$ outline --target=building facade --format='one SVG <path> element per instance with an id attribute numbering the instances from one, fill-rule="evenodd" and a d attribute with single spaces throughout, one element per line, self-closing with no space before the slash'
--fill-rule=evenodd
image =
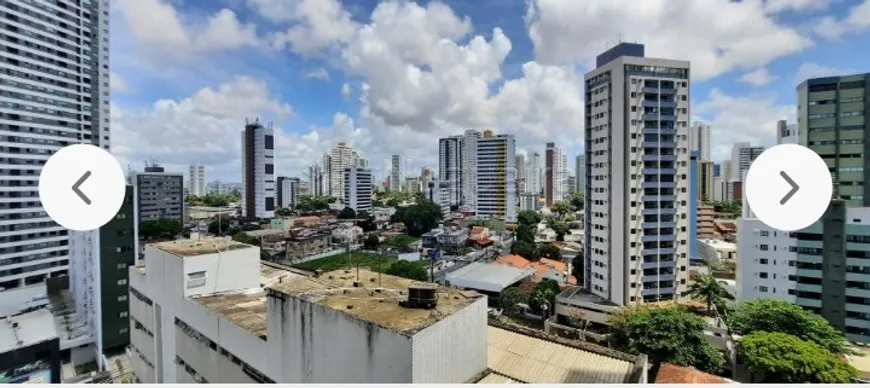
<path id="1" fill-rule="evenodd" d="M 345 187 L 344 204 L 357 212 L 364 211 L 371 213 L 372 208 L 373 178 L 371 169 L 359 167 L 347 167 L 342 175 L 345 179 L 343 186 Z"/>
<path id="2" fill-rule="evenodd" d="M 690 261 L 695 260 L 699 258 L 698 247 L 698 216 L 699 194 L 700 166 L 701 151 L 696 150 L 690 151 L 689 178 L 690 183 L 689 188 L 689 206 L 688 210 L 689 228 L 688 240 Z"/>
<path id="3" fill-rule="evenodd" d="M 742 182 L 744 177 L 752 163 L 760 154 L 764 152 L 764 147 L 756 146 L 752 146 L 747 142 L 740 143 L 735 143 L 732 148 L 730 167 L 730 182 Z M 732 193 L 731 199 L 735 199 L 739 200 L 741 198 L 735 198 Z"/>
<path id="4" fill-rule="evenodd" d="M 475 205 L 476 215 L 502 218 L 510 222 L 516 221 L 517 211 L 515 152 L 515 139 L 513 135 L 500 134 L 496 135 L 488 129 L 479 138 L 475 138 L 476 148 L 476 180 L 475 187 L 476 207 Z"/>
<path id="5" fill-rule="evenodd" d="M 439 167 L 438 171 L 439 177 L 439 181 L 447 183 L 449 190 L 449 201 L 451 207 L 458 207 L 462 204 L 463 192 L 462 188 L 464 181 L 463 163 L 464 159 L 463 152 L 463 136 L 451 136 L 451 137 L 439 139 Z"/>
<path id="6" fill-rule="evenodd" d="M 714 201 L 715 193 L 714 186 L 715 182 L 714 171 L 714 163 L 710 161 L 701 160 L 699 156 L 697 163 L 698 172 L 695 190 L 697 200 L 706 202 L 707 201 Z"/>
<path id="7" fill-rule="evenodd" d="M 298 205 L 299 203 L 301 188 L 301 181 L 299 178 L 291 177 L 278 177 L 277 182 L 277 191 L 278 207 L 283 208 L 291 209 Z"/>
<path id="8" fill-rule="evenodd" d="M 273 218 L 276 206 L 274 134 L 271 124 L 264 126 L 257 120 L 246 123 L 245 129 L 241 132 L 242 138 L 242 202 L 241 213 L 242 217 L 251 220 Z"/>
<path id="9" fill-rule="evenodd" d="M 586 181 L 585 156 L 584 154 L 580 154 L 576 156 L 575 163 L 575 192 L 581 194 L 585 194 L 585 185 Z"/>
<path id="10" fill-rule="evenodd" d="M 868 155 L 870 155 L 870 143 L 864 139 L 870 139 L 870 122 L 867 118 L 870 80 L 870 73 L 852 75 L 811 79 L 805 81 L 798 86 L 798 128 L 800 143 L 816 152 L 830 167 L 834 184 L 834 198 L 839 197 L 846 201 L 848 206 L 870 207 L 870 168 L 868 168 Z"/>
<path id="11" fill-rule="evenodd" d="M 699 151 L 699 160 L 704 161 L 711 161 L 711 126 L 703 122 L 695 121 L 689 131 L 689 147 L 690 151 Z"/>
<path id="12" fill-rule="evenodd" d="M 200 164 L 190 165 L 189 172 L 189 194 L 195 196 L 205 196 L 207 192 L 205 174 L 205 167 Z"/>
<path id="13" fill-rule="evenodd" d="M 477 143 L 482 135 L 479 131 L 473 130 L 466 130 L 462 139 L 462 162 L 461 166 L 462 176 L 462 207 L 468 209 L 476 209 L 477 205 L 477 190 L 478 157 L 477 155 L 478 147 Z"/>
<path id="14" fill-rule="evenodd" d="M 644 57 L 644 45 L 623 43 L 598 56 L 596 69 L 585 75 L 586 116 L 585 135 L 586 152 L 585 265 L 588 292 L 617 305 L 631 305 L 648 301 L 673 300 L 686 296 L 688 267 L 689 159 L 687 134 L 690 117 L 690 66 L 688 62 Z"/>
<path id="15" fill-rule="evenodd" d="M 150 221 L 167 218 L 183 222 L 184 216 L 184 189 L 183 185 L 184 179 L 183 175 L 179 173 L 169 173 L 161 166 L 153 165 L 145 168 L 144 172 L 134 173 L 133 183 L 134 197 L 136 209 L 136 225 L 144 221 Z"/>
<path id="16" fill-rule="evenodd" d="M 344 181 L 345 183 L 344 173 L 346 169 L 355 166 L 355 162 L 357 157 L 356 153 L 350 145 L 344 142 L 338 142 L 332 148 L 328 156 L 324 158 L 324 163 L 328 163 L 329 167 L 328 171 L 329 177 L 329 188 L 330 196 L 337 198 L 343 198 L 345 191 Z"/>
<path id="17" fill-rule="evenodd" d="M 517 154 L 515 162 L 516 169 L 516 173 L 517 191 L 518 195 L 526 192 L 526 164 L 525 155 L 521 154 Z"/>
<path id="18" fill-rule="evenodd" d="M 545 206 L 550 207 L 556 202 L 565 200 L 567 196 L 567 173 L 565 156 L 562 152 L 560 148 L 556 147 L 555 143 L 551 142 L 546 144 L 545 155 L 544 188 Z"/>
<path id="19" fill-rule="evenodd" d="M 109 0 L 68 3 L 51 2 L 3 2 L 0 7 L 5 15 L 0 34 L 0 50 L 5 57 L 0 62 L 0 99 L 4 104 L 0 109 L 0 130 L 6 135 L 0 157 L 5 172 L 0 178 L 0 185 L 6 187 L 0 195 L 4 221 L 0 228 L 0 286 L 3 291 L 26 287 L 38 293 L 46 278 L 67 274 L 69 259 L 67 231 L 51 220 L 44 211 L 38 198 L 38 185 L 40 169 L 54 152 L 70 144 L 93 144 L 109 150 L 111 140 L 109 82 Z"/>
<path id="20" fill-rule="evenodd" d="M 402 163 L 402 159 L 400 155 L 392 155 L 391 160 L 390 185 L 390 190 L 392 191 L 399 192 L 403 191 L 403 186 Z"/>

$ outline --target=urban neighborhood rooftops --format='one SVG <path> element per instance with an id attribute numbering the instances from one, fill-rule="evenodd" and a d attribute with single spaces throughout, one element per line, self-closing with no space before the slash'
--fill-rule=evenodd
<path id="1" fill-rule="evenodd" d="M 277 292 L 331 308 L 362 320 L 374 323 L 384 328 L 402 333 L 410 333 L 418 331 L 449 316 L 455 312 L 469 305 L 483 296 L 476 293 L 441 287 L 436 288 L 438 296 L 437 306 L 431 309 L 421 309 L 402 307 L 398 302 L 407 300 L 408 290 L 413 280 L 378 273 L 364 269 L 359 269 L 359 279 L 356 270 L 338 270 L 325 273 L 317 277 L 304 277 L 275 284 L 268 288 L 269 292 Z M 353 286 L 358 279 L 360 286 Z"/>
<path id="2" fill-rule="evenodd" d="M 54 323 L 54 318 L 51 312 L 47 309 L 40 309 L 33 311 L 0 319 L 0 353 L 5 353 L 20 348 L 29 346 L 53 339 L 58 337 Z"/>
<path id="3" fill-rule="evenodd" d="M 447 275 L 446 280 L 451 285 L 456 287 L 465 288 L 498 293 L 507 287 L 535 274 L 535 270 L 527 268 L 517 268 L 505 265 L 489 263 L 474 262 Z"/>
<path id="4" fill-rule="evenodd" d="M 181 257 L 187 257 L 211 254 L 217 253 L 222 251 L 247 248 L 253 248 L 253 246 L 238 242 L 228 238 L 208 238 L 210 239 L 196 240 L 183 239 L 150 244 L 151 246 L 168 253 Z"/>

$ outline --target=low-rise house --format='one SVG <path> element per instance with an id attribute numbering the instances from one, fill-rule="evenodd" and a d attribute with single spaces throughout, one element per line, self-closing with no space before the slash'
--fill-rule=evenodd
<path id="1" fill-rule="evenodd" d="M 333 241 L 339 244 L 351 244 L 359 242 L 362 236 L 363 232 L 362 228 L 351 223 L 347 223 L 340 225 L 331 231 Z"/>
<path id="2" fill-rule="evenodd" d="M 712 239 L 698 240 L 698 250 L 702 260 L 703 260 L 709 264 L 715 264 L 728 261 L 735 262 L 737 259 L 737 245 L 734 243 L 721 240 Z"/>
<path id="3" fill-rule="evenodd" d="M 286 241 L 286 260 L 293 262 L 310 256 L 315 255 L 329 251 L 332 248 L 330 243 L 332 236 L 331 232 L 327 230 L 314 230 L 302 228 L 296 228 L 289 231 Z"/>
<path id="4" fill-rule="evenodd" d="M 570 275 L 567 265 L 560 261 L 544 258 L 537 261 L 531 261 L 526 259 L 519 255 L 509 254 L 498 259 L 493 263 L 521 269 L 531 269 L 536 272 L 528 279 L 531 283 L 536 284 L 546 279 L 557 281 L 562 288 L 569 287 L 576 285 L 577 281 L 575 277 Z"/>
<path id="5" fill-rule="evenodd" d="M 697 370 L 693 368 L 666 363 L 664 363 L 659 367 L 654 384 L 736 384 L 736 382 L 725 378 Z"/>

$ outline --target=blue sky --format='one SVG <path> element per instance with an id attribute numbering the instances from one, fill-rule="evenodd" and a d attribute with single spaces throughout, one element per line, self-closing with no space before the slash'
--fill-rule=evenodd
<path id="1" fill-rule="evenodd" d="M 692 61 L 692 117 L 713 124 L 714 159 L 725 159 L 732 143 L 743 140 L 767 146 L 774 142 L 775 120 L 795 117 L 795 86 L 803 78 L 869 70 L 866 43 L 870 29 L 870 0 L 670 0 L 627 1 L 513 0 L 459 0 L 439 2 L 396 2 L 316 0 L 119 0 L 112 4 L 113 150 L 121 161 L 139 169 L 143 160 L 153 158 L 180 172 L 190 163 L 206 163 L 208 179 L 239 180 L 240 131 L 247 116 L 274 122 L 278 139 L 278 174 L 296 177 L 336 141 L 352 142 L 379 169 L 391 153 L 405 155 L 407 169 L 437 165 L 437 138 L 473 127 L 517 134 L 517 147 L 523 151 L 541 149 L 547 141 L 557 141 L 571 157 L 582 152 L 583 72 L 589 68 L 595 55 L 621 39 L 647 44 L 647 55 Z"/>

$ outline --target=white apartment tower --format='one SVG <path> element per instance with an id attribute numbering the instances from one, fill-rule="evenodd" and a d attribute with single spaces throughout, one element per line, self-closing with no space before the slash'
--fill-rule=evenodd
<path id="1" fill-rule="evenodd" d="M 344 180 L 345 193 L 343 197 L 345 205 L 357 212 L 362 211 L 371 212 L 372 208 L 373 178 L 371 169 L 355 166 L 345 168 L 344 176 Z"/>
<path id="2" fill-rule="evenodd" d="M 0 1 L 4 25 L 0 30 L 0 120 L 0 130 L 4 135 L 4 146 L 0 151 L 4 171 L 0 178 L 3 219 L 0 225 L 0 290 L 26 289 L 43 295 L 45 278 L 65 275 L 69 268 L 69 232 L 52 221 L 44 211 L 38 197 L 38 185 L 40 169 L 54 152 L 68 145 L 83 143 L 110 149 L 109 46 L 109 0 L 93 0 L 76 2 L 42 1 Z"/>
<path id="3" fill-rule="evenodd" d="M 205 173 L 205 169 L 203 165 L 199 164 L 190 165 L 189 174 L 189 185 L 190 195 L 195 196 L 205 196 L 207 193 L 206 186 Z"/>
<path id="4" fill-rule="evenodd" d="M 438 170 L 439 178 L 439 182 L 447 185 L 450 206 L 460 206 L 463 192 L 462 187 L 464 174 L 463 173 L 463 136 L 452 136 L 439 139 L 439 166 Z"/>
<path id="5" fill-rule="evenodd" d="M 527 180 L 525 156 L 522 154 L 517 154 L 516 157 L 515 164 L 516 168 L 517 194 L 525 193 L 526 189 L 526 182 Z"/>
<path id="6" fill-rule="evenodd" d="M 527 181 L 526 186 L 526 194 L 540 195 L 542 189 L 541 158 L 539 152 L 531 152 L 527 161 L 526 174 Z"/>
<path id="7" fill-rule="evenodd" d="M 477 147 L 477 141 L 482 136 L 480 132 L 473 130 L 467 130 L 464 134 L 462 141 L 462 162 L 461 166 L 462 178 L 462 205 L 467 209 L 476 209 L 477 203 L 477 174 L 478 168 Z"/>
<path id="8" fill-rule="evenodd" d="M 510 222 L 516 221 L 517 214 L 515 139 L 513 135 L 496 135 L 490 130 L 485 130 L 481 137 L 475 137 L 476 149 L 476 159 L 475 164 L 477 168 L 475 185 L 476 203 L 476 215 L 502 218 Z"/>
<path id="9" fill-rule="evenodd" d="M 585 155 L 581 154 L 577 156 L 575 162 L 575 183 L 576 187 L 575 192 L 581 194 L 585 194 L 586 180 L 586 174 Z"/>
<path id="10" fill-rule="evenodd" d="M 555 143 L 551 142 L 546 144 L 545 157 L 545 175 L 544 179 L 545 183 L 544 187 L 545 197 L 545 206 L 550 207 L 556 202 L 565 200 L 567 197 L 567 158 L 562 152 L 560 148 L 556 147 Z"/>
<path id="11" fill-rule="evenodd" d="M 329 170 L 329 188 L 330 196 L 337 198 L 343 198 L 345 191 L 344 184 L 345 180 L 343 175 L 347 168 L 355 166 L 357 156 L 352 147 L 344 142 L 339 142 L 333 146 L 328 156 Z"/>
<path id="12" fill-rule="evenodd" d="M 402 171 L 402 159 L 400 155 L 392 155 L 391 160 L 390 190 L 398 192 L 402 190 L 402 182 L 403 178 Z"/>
<path id="13" fill-rule="evenodd" d="M 711 161 L 711 126 L 703 122 L 695 121 L 689 131 L 689 139 L 690 151 L 694 151 L 696 150 L 700 152 L 700 160 L 705 161 Z"/>
<path id="14" fill-rule="evenodd" d="M 597 68 L 585 75 L 585 134 L 587 177 L 585 216 L 585 266 L 588 292 L 617 305 L 628 305 L 663 300 L 679 300 L 687 295 L 689 239 L 689 167 L 688 123 L 690 119 L 690 64 L 686 61 L 646 58 L 642 44 L 621 43 L 597 57 Z"/>
<path id="15" fill-rule="evenodd" d="M 274 217 L 274 211 L 276 207 L 276 186 L 274 166 L 274 138 L 272 125 L 263 126 L 257 119 L 252 122 L 247 122 L 245 128 L 241 133 L 242 139 L 242 195 L 243 201 L 241 209 L 242 218 L 253 219 L 265 219 Z"/>
<path id="16" fill-rule="evenodd" d="M 754 160 L 766 149 L 760 146 L 752 146 L 747 142 L 743 142 L 741 143 L 735 143 L 732 148 L 732 152 L 730 164 L 730 172 L 731 174 L 729 178 L 731 182 L 742 181 L 745 174 Z"/>

